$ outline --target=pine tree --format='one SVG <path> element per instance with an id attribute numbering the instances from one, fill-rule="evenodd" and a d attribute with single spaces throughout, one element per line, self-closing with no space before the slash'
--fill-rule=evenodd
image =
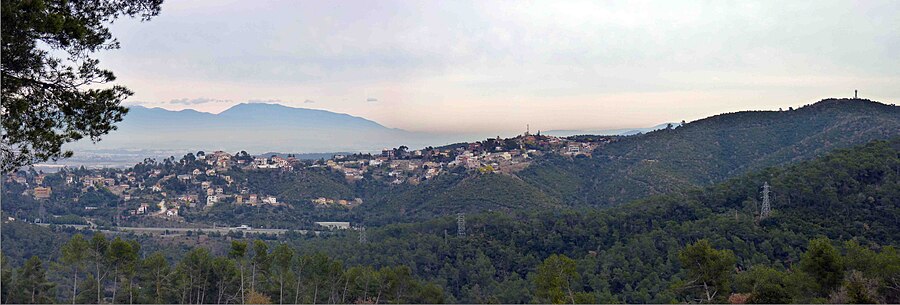
<path id="1" fill-rule="evenodd" d="M 844 269 L 842 259 L 839 252 L 834 248 L 829 239 L 825 238 L 820 238 L 810 241 L 808 250 L 802 255 L 800 263 L 800 269 L 805 272 L 811 275 L 819 286 L 819 292 L 822 297 L 827 296 L 841 284 L 844 276 Z"/>
<path id="2" fill-rule="evenodd" d="M 241 303 L 246 303 L 245 290 L 245 277 L 244 272 L 246 260 L 246 252 L 248 245 L 246 242 L 238 241 L 231 241 L 231 247 L 228 254 L 229 258 L 236 261 L 238 264 L 240 275 L 240 291 Z"/>
<path id="3" fill-rule="evenodd" d="M 534 278 L 535 292 L 535 296 L 539 303 L 552 303 L 556 304 L 567 303 L 575 303 L 576 294 L 573 287 L 574 283 L 580 277 L 576 270 L 576 262 L 564 255 L 553 254 L 545 260 L 537 267 L 536 274 Z"/>
<path id="4" fill-rule="evenodd" d="M 147 302 L 158 304 L 169 302 L 168 296 L 171 288 L 171 276 L 172 272 L 169 264 L 161 252 L 155 252 L 141 262 L 140 282 Z"/>
<path id="5" fill-rule="evenodd" d="M 34 304 L 37 303 L 50 303 L 54 301 L 53 297 L 54 295 L 53 290 L 54 284 L 50 282 L 46 279 L 46 271 L 40 259 L 36 256 L 32 256 L 23 266 L 19 271 L 16 283 L 15 292 L 19 295 L 13 302 L 28 303 Z"/>
<path id="6" fill-rule="evenodd" d="M 699 291 L 700 297 L 696 299 L 702 302 L 712 303 L 718 300 L 724 300 L 725 296 L 730 292 L 729 279 L 731 273 L 734 269 L 736 259 L 733 253 L 729 250 L 715 250 L 708 241 L 703 239 L 682 249 L 678 255 L 679 260 L 688 273 L 688 282 L 682 288 L 689 291 Z"/>
<path id="7" fill-rule="evenodd" d="M 89 244 L 81 234 L 76 234 L 65 244 L 61 247 L 61 256 L 60 261 L 69 269 L 72 274 L 72 303 L 75 304 L 78 293 L 78 280 L 79 274 L 84 266 L 88 256 Z"/>

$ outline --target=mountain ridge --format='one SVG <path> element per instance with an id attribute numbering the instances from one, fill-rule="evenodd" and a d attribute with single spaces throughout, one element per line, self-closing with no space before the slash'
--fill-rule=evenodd
<path id="1" fill-rule="evenodd" d="M 524 179 L 539 187 L 551 192 L 565 188 L 553 186 L 554 180 L 579 181 L 580 185 L 561 194 L 563 199 L 596 205 L 618 204 L 649 194 L 660 194 L 687 187 L 714 183 L 756 169 L 810 159 L 837 148 L 844 148 L 874 140 L 900 136 L 900 107 L 862 99 L 826 99 L 816 103 L 789 111 L 745 111 L 721 114 L 694 121 L 677 128 L 665 129 L 628 137 L 595 150 L 593 158 L 574 159 L 556 158 L 532 166 L 521 173 Z M 559 176 L 552 179 L 542 178 L 543 175 Z"/>
<path id="2" fill-rule="evenodd" d="M 155 107 L 132 106 L 128 114 L 115 130 L 96 143 L 75 142 L 66 146 L 70 149 L 81 151 L 152 149 L 181 150 L 185 151 L 206 150 L 248 151 L 258 153 L 273 151 L 283 151 L 301 153 L 340 151 L 372 151 L 387 147 L 406 145 L 426 146 L 436 140 L 432 135 L 387 127 L 369 119 L 325 110 L 291 107 L 278 104 L 256 103 L 242 103 L 216 114 L 187 109 L 176 111 Z"/>

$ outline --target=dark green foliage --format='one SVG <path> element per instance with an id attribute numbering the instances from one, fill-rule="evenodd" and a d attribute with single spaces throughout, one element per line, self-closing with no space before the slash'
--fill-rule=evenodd
<path id="1" fill-rule="evenodd" d="M 574 283 L 578 281 L 580 277 L 576 270 L 576 262 L 564 255 L 558 255 L 554 254 L 547 258 L 541 264 L 537 266 L 534 277 L 535 295 L 537 303 L 551 303 L 556 304 L 575 303 L 576 293 Z"/>
<path id="2" fill-rule="evenodd" d="M 692 280 L 682 269 L 678 256 L 679 249 L 694 241 L 704 238 L 717 248 L 733 251 L 737 268 L 745 270 L 757 265 L 768 266 L 780 270 L 798 266 L 809 240 L 823 235 L 838 240 L 854 239 L 870 247 L 896 245 L 900 239 L 896 219 L 900 219 L 900 172 L 900 141 L 878 141 L 850 150 L 841 150 L 820 159 L 781 168 L 773 168 L 730 180 L 718 185 L 683 193 L 649 198 L 620 207 L 602 210 L 538 212 L 526 215 L 503 213 L 472 214 L 467 216 L 468 235 L 464 238 L 455 237 L 456 219 L 447 217 L 416 224 L 393 225 L 367 230 L 369 244 L 359 245 L 354 234 L 323 239 L 292 239 L 301 253 L 313 249 L 344 258 L 349 264 L 383 265 L 409 264 L 419 277 L 444 282 L 447 290 L 458 302 L 477 302 L 476 286 L 483 296 L 499 296 L 500 283 L 526 277 L 544 259 L 556 253 L 576 258 L 581 279 L 576 285 L 595 296 L 597 302 L 656 302 L 685 301 L 669 288 L 677 281 L 685 283 Z M 747 203 L 757 201 L 761 185 L 768 180 L 776 193 L 772 216 L 760 221 Z M 805 296 L 816 296 L 810 281 L 789 289 Z M 792 272 L 788 277 L 793 282 L 803 282 L 802 272 Z M 838 185 L 832 193 L 817 191 Z M 476 270 L 493 275 L 484 280 Z M 726 298 L 730 291 L 726 289 L 720 296 Z M 796 301 L 812 301 L 810 297 Z"/>
<path id="3" fill-rule="evenodd" d="M 385 201 L 359 207 L 359 213 L 366 215 L 365 220 L 370 223 L 381 223 L 391 219 L 401 218 L 407 221 L 428 219 L 438 216 L 454 215 L 459 212 L 474 213 L 492 211 L 504 211 L 515 212 L 537 210 L 541 210 L 559 205 L 558 201 L 517 178 L 499 174 L 480 174 L 465 178 L 441 177 L 405 191 L 390 195 Z M 400 216 L 389 211 L 401 211 Z"/>
<path id="4" fill-rule="evenodd" d="M 160 287 L 167 287 L 158 295 L 167 302 L 241 300 L 240 292 L 254 288 L 274 301 L 307 303 L 373 301 L 381 292 L 381 302 L 412 301 L 433 298 L 437 287 L 446 292 L 448 302 L 531 302 L 538 294 L 534 280 L 541 262 L 555 254 L 573 258 L 578 276 L 570 279 L 575 300 L 597 302 L 664 303 L 694 299 L 695 291 L 677 289 L 698 278 L 679 258 L 679 251 L 699 239 L 709 240 L 709 247 L 733 251 L 738 271 L 735 280 L 734 292 L 747 294 L 753 302 L 784 301 L 786 290 L 791 302 L 868 300 L 898 302 L 897 293 L 893 288 L 900 278 L 900 260 L 894 247 L 900 239 L 896 219 L 900 218 L 900 141 L 878 141 L 850 150 L 840 150 L 819 159 L 781 168 L 771 168 L 701 189 L 645 199 L 621 207 L 599 210 L 541 210 L 530 213 L 474 213 L 467 215 L 467 236 L 457 238 L 455 217 L 444 217 L 418 223 L 368 228 L 368 243 L 358 244 L 356 232 L 339 232 L 322 236 L 291 234 L 279 238 L 294 250 L 289 273 L 265 243 L 225 245 L 219 253 L 229 253 L 229 262 L 215 260 L 215 252 L 194 249 L 189 255 L 180 255 L 190 249 L 167 249 L 179 263 Z M 87 270 L 92 274 L 80 279 L 79 301 L 96 302 L 98 287 L 110 288 L 100 299 L 110 299 L 115 276 L 107 255 L 96 256 L 92 253 L 107 253 L 110 241 L 97 234 L 89 243 Z M 772 216 L 763 220 L 757 219 L 759 187 L 768 181 L 775 193 Z M 835 266 L 811 262 L 842 262 L 843 268 L 828 285 L 818 285 L 817 268 L 800 266 Z M 14 237 L 23 230 L 4 223 L 4 242 L 20 243 L 28 238 Z M 829 241 L 808 242 L 821 236 L 850 243 L 828 250 Z M 142 303 L 156 298 L 145 288 L 158 286 L 140 281 Z M 397 284 L 411 277 L 433 281 L 434 285 Z M 724 301 L 731 289 L 716 293 L 716 301 Z M 94 292 L 93 298 L 85 298 L 84 291 Z M 4 244 L 5 251 L 20 247 Z M 243 269 L 245 289 L 240 289 Z M 136 281 L 150 280 L 142 274 Z M 198 280 L 211 286 L 201 288 Z M 93 269 L 97 257 L 100 268 Z M 454 184 L 464 183 L 462 176 Z M 714 249 L 703 253 L 721 253 Z M 831 257 L 825 260 L 806 258 Z"/>
<path id="5" fill-rule="evenodd" d="M 701 302 L 711 303 L 715 301 L 720 301 L 725 299 L 725 292 L 730 290 L 729 282 L 731 272 L 733 271 L 735 262 L 735 255 L 729 250 L 717 250 L 712 247 L 708 240 L 703 239 L 687 246 L 678 253 L 679 262 L 687 272 L 687 278 L 684 286 L 678 288 L 689 292 L 694 291 L 692 298 Z"/>
<path id="6" fill-rule="evenodd" d="M 95 84 L 105 84 L 115 80 L 113 72 L 99 68 L 99 61 L 89 56 L 95 52 L 119 48 L 118 44 L 107 27 L 120 16 L 139 17 L 143 20 L 148 20 L 159 13 L 162 0 L 118 1 L 69 1 L 47 0 L 40 1 L 4 0 L 2 4 L 2 68 L 0 72 L 2 79 L 2 116 L 3 134 L 0 149 L 2 156 L 2 172 L 9 172 L 17 167 L 51 159 L 72 156 L 72 151 L 62 151 L 61 145 L 87 137 L 96 142 L 102 135 L 114 129 L 113 123 L 120 122 L 128 110 L 119 103 L 132 94 L 127 88 L 118 85 L 104 89 L 97 88 Z M 66 59 L 55 57 L 52 51 L 68 54 Z"/>
<path id="7" fill-rule="evenodd" d="M 819 238 L 811 241 L 809 249 L 804 254 L 800 261 L 800 269 L 813 277 L 818 285 L 820 293 L 825 296 L 836 288 L 841 282 L 843 278 L 844 270 L 840 255 L 837 250 L 831 244 L 831 240 Z"/>
<path id="8" fill-rule="evenodd" d="M 15 284 L 12 288 L 9 301 L 12 303 L 27 303 L 31 304 L 42 303 L 49 303 L 53 302 L 54 296 L 53 292 L 54 284 L 47 280 L 46 269 L 41 261 L 38 257 L 34 256 L 28 259 L 16 275 Z M 9 282 L 4 284 L 10 284 Z"/>
<path id="9" fill-rule="evenodd" d="M 766 304 L 790 303 L 793 297 L 796 293 L 792 291 L 790 285 L 794 283 L 787 279 L 787 275 L 770 267 L 760 266 L 755 266 L 748 271 L 738 274 L 737 279 L 737 290 L 748 292 L 750 296 L 747 303 Z"/>
<path id="10" fill-rule="evenodd" d="M 60 264 L 67 264 L 81 260 L 96 264 L 97 269 L 78 273 L 79 268 L 59 269 L 61 276 L 52 278 L 68 283 L 78 280 L 74 303 L 152 303 L 231 304 L 251 301 L 250 295 L 262 296 L 278 303 L 349 303 L 364 302 L 397 303 L 442 303 L 444 299 L 443 289 L 437 285 L 417 280 L 408 266 L 374 268 L 365 266 L 346 267 L 339 261 L 322 254 L 295 255 L 295 250 L 282 242 L 270 252 L 267 244 L 258 240 L 253 241 L 253 254 L 250 260 L 255 274 L 250 285 L 242 285 L 245 242 L 236 242 L 227 256 L 214 255 L 208 248 L 197 247 L 189 251 L 172 264 L 159 251 L 142 258 L 137 254 L 141 251 L 135 241 L 118 238 L 108 240 L 98 232 L 89 241 L 77 234 L 62 249 Z M 2 256 L 2 303 L 32 303 L 73 302 L 72 292 L 62 294 L 58 300 L 55 289 L 56 285 L 47 274 L 47 269 L 38 257 L 33 257 L 14 273 L 6 259 Z"/>
<path id="11" fill-rule="evenodd" d="M 172 271 L 168 262 L 160 252 L 156 252 L 141 261 L 138 277 L 139 282 L 142 283 L 138 299 L 151 303 L 161 303 L 174 298 L 173 280 L 171 276 Z"/>
<path id="12" fill-rule="evenodd" d="M 652 194 L 672 193 L 695 186 L 706 185 L 770 166 L 786 164 L 820 156 L 836 148 L 845 148 L 875 140 L 900 136 L 900 107 L 859 99 L 829 99 L 791 111 L 748 111 L 723 114 L 696 121 L 674 129 L 666 129 L 625 138 L 594 150 L 592 158 L 552 158 L 530 167 L 518 175 L 548 193 L 553 194 L 576 206 L 584 204 L 595 206 L 619 205 Z"/>
<path id="13" fill-rule="evenodd" d="M 9 292 L 13 289 L 2 289 L 2 287 L 11 287 L 8 285 L 11 285 L 13 280 L 12 274 L 13 274 L 9 261 L 5 254 L 0 254 L 0 287 L 0 302 L 5 304 L 9 302 L 9 299 L 12 294 Z"/>

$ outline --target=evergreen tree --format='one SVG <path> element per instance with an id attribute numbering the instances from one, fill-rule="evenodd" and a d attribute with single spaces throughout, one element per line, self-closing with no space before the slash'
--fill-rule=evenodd
<path id="1" fill-rule="evenodd" d="M 61 256 L 60 260 L 63 265 L 70 270 L 72 278 L 72 303 L 75 304 L 78 293 L 78 282 L 79 274 L 84 267 L 84 265 L 88 257 L 89 245 L 88 241 L 80 234 L 76 234 L 65 244 L 61 248 Z"/>
<path id="2" fill-rule="evenodd" d="M 576 265 L 575 261 L 563 255 L 553 254 L 543 261 L 537 268 L 534 278 L 535 293 L 536 301 L 540 303 L 551 303 L 555 304 L 572 303 L 576 303 L 575 296 L 576 294 L 572 283 L 578 281 L 579 275 L 576 270 Z"/>
<path id="3" fill-rule="evenodd" d="M 688 281 L 683 288 L 688 291 L 698 291 L 699 297 L 695 296 L 695 300 L 711 303 L 720 300 L 724 300 L 727 295 L 730 291 L 729 281 L 730 275 L 734 268 L 736 259 L 733 253 L 729 250 L 717 250 L 712 247 L 708 240 L 702 239 L 684 248 L 677 254 L 683 268 L 687 270 Z"/>
<path id="4" fill-rule="evenodd" d="M 770 267 L 756 266 L 747 271 L 740 274 L 737 280 L 738 291 L 746 292 L 750 294 L 748 303 L 767 304 L 790 303 L 792 299 L 792 292 L 788 286 L 789 285 L 784 274 Z"/>
<path id="5" fill-rule="evenodd" d="M 107 251 L 109 247 L 109 243 L 106 238 L 102 233 L 95 233 L 89 244 L 90 248 L 88 254 L 89 261 L 93 268 L 94 273 L 93 277 L 95 282 L 94 288 L 96 292 L 96 298 L 91 301 L 99 304 L 103 302 L 103 294 L 105 287 L 104 280 L 108 272 L 107 268 L 108 264 L 108 260 Z"/>
<path id="6" fill-rule="evenodd" d="M 171 269 L 169 264 L 161 252 L 155 252 L 141 262 L 139 279 L 143 292 L 142 294 L 146 300 L 145 302 L 158 304 L 165 303 L 170 301 L 169 296 L 171 292 Z"/>
<path id="7" fill-rule="evenodd" d="M 245 278 L 244 274 L 246 259 L 246 252 L 248 244 L 246 242 L 238 241 L 231 241 L 231 247 L 228 254 L 229 258 L 236 261 L 238 265 L 240 278 L 240 293 L 241 303 L 246 303 L 245 290 Z"/>
<path id="8" fill-rule="evenodd" d="M 260 240 L 255 240 L 253 243 L 253 255 L 251 259 L 251 285 L 250 289 L 254 291 L 261 291 L 263 288 L 257 288 L 259 282 L 265 279 L 268 275 L 271 264 L 271 259 L 268 252 L 268 245 L 264 242 Z"/>
<path id="9" fill-rule="evenodd" d="M 126 302 L 131 303 L 133 300 L 130 293 L 128 299 L 123 300 L 117 298 L 118 292 L 120 287 L 125 286 L 129 288 L 131 280 L 129 275 L 133 273 L 133 270 L 138 259 L 138 255 L 137 251 L 132 244 L 117 237 L 109 244 L 106 255 L 113 273 L 112 279 L 113 283 L 112 299 L 116 302 Z"/>
<path id="10" fill-rule="evenodd" d="M 808 250 L 802 256 L 800 262 L 800 269 L 813 277 L 818 285 L 820 296 L 827 296 L 842 283 L 844 273 L 844 269 L 840 253 L 833 246 L 831 242 L 828 238 L 819 238 L 810 241 Z"/>
<path id="11" fill-rule="evenodd" d="M 115 128 L 113 124 L 122 120 L 128 109 L 119 104 L 133 92 L 120 85 L 102 89 L 96 85 L 115 81 L 113 72 L 99 68 L 99 60 L 89 57 L 94 52 L 119 48 L 119 44 L 112 36 L 108 26 L 120 16 L 139 17 L 143 20 L 148 20 L 159 13 L 162 0 L 91 0 L 74 2 L 57 0 L 34 1 L 20 0 L 3 0 L 1 11 L 4 22 L 2 30 L 2 63 L 0 71 L 3 134 L 0 149 L 3 173 L 8 172 L 18 167 L 52 159 L 71 157 L 72 152 L 61 150 L 64 144 L 88 137 L 94 141 Z M 65 54 L 63 58 L 55 57 Z"/>
<path id="12" fill-rule="evenodd" d="M 285 286 L 290 278 L 291 276 L 291 265 L 293 261 L 294 253 L 293 249 L 286 244 L 280 243 L 275 248 L 272 254 L 272 260 L 274 264 L 273 270 L 277 281 L 278 281 L 278 296 L 279 304 L 284 304 Z"/>
<path id="13" fill-rule="evenodd" d="M 9 299 L 11 295 L 10 291 L 14 291 L 9 287 L 15 287 L 15 283 L 13 281 L 13 272 L 11 267 L 10 267 L 8 258 L 4 255 L 0 253 L 0 303 L 4 304 L 9 303 Z"/>
<path id="14" fill-rule="evenodd" d="M 46 270 L 41 261 L 38 257 L 34 256 L 27 260 L 18 273 L 14 292 L 18 296 L 12 301 L 16 303 L 28 303 L 32 304 L 41 303 L 50 303 L 54 302 L 54 292 L 52 291 L 54 284 L 48 281 L 46 277 Z"/>

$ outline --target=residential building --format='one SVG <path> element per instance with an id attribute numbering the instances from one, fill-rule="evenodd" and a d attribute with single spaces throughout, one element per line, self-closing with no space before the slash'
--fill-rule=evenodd
<path id="1" fill-rule="evenodd" d="M 38 199 L 45 199 L 50 198 L 52 192 L 50 187 L 35 187 L 33 191 L 33 196 Z"/>

